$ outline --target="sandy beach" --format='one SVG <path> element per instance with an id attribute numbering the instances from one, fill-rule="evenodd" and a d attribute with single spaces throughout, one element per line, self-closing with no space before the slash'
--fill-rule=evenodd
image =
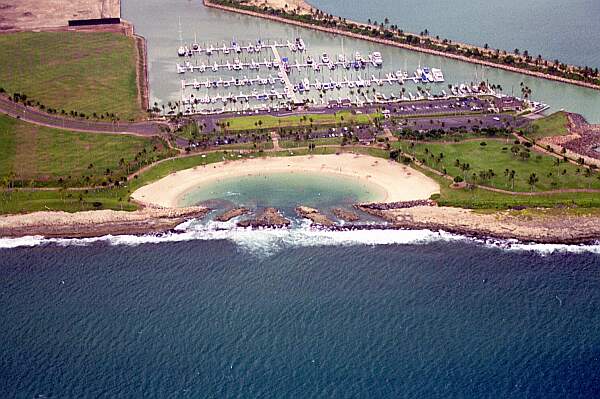
<path id="1" fill-rule="evenodd" d="M 377 202 L 394 202 L 427 199 L 433 194 L 439 192 L 439 185 L 433 180 L 408 166 L 365 155 L 341 154 L 339 155 L 327 155 L 259 158 L 217 163 L 180 171 L 139 189 L 132 194 L 133 199 L 147 205 L 171 208 L 180 206 L 182 197 L 191 190 L 218 179 L 286 172 L 295 173 L 320 173 L 357 178 L 379 187 L 385 196 Z"/>

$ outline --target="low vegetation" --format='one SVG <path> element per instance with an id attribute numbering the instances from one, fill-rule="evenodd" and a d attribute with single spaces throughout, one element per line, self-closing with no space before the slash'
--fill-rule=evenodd
<path id="1" fill-rule="evenodd" d="M 537 139 L 545 137 L 559 136 L 568 134 L 568 119 L 565 112 L 559 111 L 547 117 L 539 119 L 533 122 L 527 128 L 522 130 L 522 133 L 527 137 L 531 139 Z"/>
<path id="2" fill-rule="evenodd" d="M 4 116 L 0 116 L 0 178 L 3 185 L 7 187 L 57 187 L 112 186 L 120 184 L 131 173 L 155 161 L 175 154 L 162 140 L 126 135 L 82 133 L 42 127 Z"/>
<path id="3" fill-rule="evenodd" d="M 477 184 L 510 191 L 524 192 L 531 191 L 544 191 L 564 189 L 586 189 L 593 188 L 600 189 L 600 182 L 599 175 L 592 169 L 566 162 L 560 158 L 542 154 L 534 151 L 528 147 L 529 143 L 519 143 L 506 140 L 483 140 L 446 144 L 428 143 L 401 142 L 396 145 L 405 153 L 416 158 L 425 165 L 451 176 L 458 176 L 467 183 Z"/>
<path id="4" fill-rule="evenodd" d="M 0 35 L 0 46 L 2 53 L 0 60 L 0 86 L 12 97 L 29 104 L 38 106 L 52 113 L 99 119 L 118 118 L 122 120 L 130 120 L 143 116 L 137 95 L 136 66 L 137 49 L 133 38 L 114 33 L 49 32 L 25 32 Z"/>
<path id="5" fill-rule="evenodd" d="M 294 115 L 278 117 L 267 115 L 244 116 L 240 117 L 225 119 L 222 124 L 222 129 L 228 131 L 248 130 L 257 129 L 268 129 L 292 127 L 329 126 L 360 124 L 367 124 L 371 123 L 376 119 L 381 118 L 382 114 L 354 114 L 350 112 L 340 112 L 333 114 L 318 114 Z"/>

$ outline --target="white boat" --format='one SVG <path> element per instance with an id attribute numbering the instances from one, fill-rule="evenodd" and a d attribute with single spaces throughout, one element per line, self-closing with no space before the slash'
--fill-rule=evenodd
<path id="1" fill-rule="evenodd" d="M 186 55 L 187 53 L 187 52 L 184 46 L 180 46 L 178 49 L 178 56 L 182 57 Z"/>
<path id="2" fill-rule="evenodd" d="M 305 44 L 302 38 L 296 38 L 296 42 L 297 48 L 299 51 L 303 52 L 306 48 Z"/>
<path id="3" fill-rule="evenodd" d="M 423 70 L 423 81 L 430 82 L 434 82 L 434 79 L 430 69 L 428 67 L 424 67 Z"/>
<path id="4" fill-rule="evenodd" d="M 308 65 L 312 65 L 314 61 L 312 57 L 309 55 L 306 60 L 306 62 Z"/>
<path id="5" fill-rule="evenodd" d="M 321 59 L 322 63 L 327 64 L 329 64 L 330 60 L 330 59 L 327 53 L 324 53 L 321 55 Z"/>
<path id="6" fill-rule="evenodd" d="M 186 72 L 186 68 L 183 66 L 179 64 L 176 64 L 177 72 L 179 74 L 184 74 Z"/>
<path id="7" fill-rule="evenodd" d="M 431 71 L 431 72 L 433 79 L 434 82 L 440 83 L 445 81 L 444 76 L 441 70 L 436 68 L 432 68 Z"/>
<path id="8" fill-rule="evenodd" d="M 373 52 L 372 55 L 372 60 L 373 64 L 377 67 L 381 67 L 383 64 L 383 60 L 380 52 Z"/>

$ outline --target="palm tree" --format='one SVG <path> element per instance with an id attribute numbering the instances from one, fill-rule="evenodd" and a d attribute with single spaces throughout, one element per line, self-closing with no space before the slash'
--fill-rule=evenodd
<path id="1" fill-rule="evenodd" d="M 528 183 L 531 187 L 531 188 L 532 193 L 535 186 L 535 185 L 539 180 L 539 179 L 535 173 L 531 173 L 528 179 Z"/>
<path id="2" fill-rule="evenodd" d="M 511 182 L 511 190 L 514 191 L 514 186 L 516 174 L 516 171 L 512 170 L 511 170 L 509 174 L 509 178 Z"/>

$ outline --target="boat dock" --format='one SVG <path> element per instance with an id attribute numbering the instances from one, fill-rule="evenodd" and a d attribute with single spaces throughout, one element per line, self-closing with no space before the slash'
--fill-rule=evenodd
<path id="1" fill-rule="evenodd" d="M 294 88 L 289 78 L 286 68 L 279 68 L 279 76 L 284 82 L 286 92 L 290 97 L 292 101 L 296 104 L 301 103 L 298 99 L 295 93 Z M 277 65 L 282 65 L 282 60 L 278 51 L 277 46 L 273 45 L 271 48 Z"/>
<path id="2" fill-rule="evenodd" d="M 190 47 L 186 44 L 181 44 L 178 50 L 178 55 L 181 57 L 190 57 L 203 54 L 210 56 L 214 54 L 222 54 L 226 55 L 231 54 L 253 54 L 258 53 L 269 48 L 286 48 L 293 52 L 303 52 L 307 49 L 302 38 L 297 38 L 292 42 L 288 41 L 280 43 L 276 41 L 270 42 L 259 39 L 254 43 L 249 41 L 247 45 L 239 45 L 236 41 L 232 41 L 229 45 L 225 44 L 221 45 L 209 44 L 203 47 L 195 40 Z"/>

